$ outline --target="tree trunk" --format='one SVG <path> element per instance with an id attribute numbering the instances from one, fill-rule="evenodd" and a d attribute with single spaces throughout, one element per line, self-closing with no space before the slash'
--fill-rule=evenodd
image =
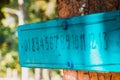
<path id="1" fill-rule="evenodd" d="M 60 18 L 64 18 L 80 15 L 84 15 L 93 13 L 104 12 L 108 11 L 119 10 L 120 8 L 120 0 L 57 0 L 58 6 L 58 13 Z M 68 70 L 64 70 L 63 73 L 64 71 L 64 75 L 63 80 L 120 80 L 120 73 L 109 72 L 109 73 L 93 72 L 82 71 Z"/>
<path id="2" fill-rule="evenodd" d="M 68 17 L 86 14 L 96 13 L 101 12 L 111 11 L 115 10 L 119 10 L 120 8 L 120 0 L 57 0 L 58 6 L 58 11 L 59 17 L 63 18 Z"/>

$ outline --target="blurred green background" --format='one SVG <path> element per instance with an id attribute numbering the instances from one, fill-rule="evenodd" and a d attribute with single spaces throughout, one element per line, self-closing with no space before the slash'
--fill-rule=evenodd
<path id="1" fill-rule="evenodd" d="M 0 77 L 4 77 L 6 76 L 6 72 L 8 68 L 12 69 L 12 70 L 16 69 L 17 70 L 19 75 L 21 74 L 21 68 L 19 64 L 18 49 L 18 42 L 17 29 L 18 25 L 23 24 L 27 24 L 31 23 L 44 21 L 47 20 L 54 19 L 58 17 L 57 12 L 56 0 L 0 0 Z M 20 19 L 23 19 L 23 21 L 21 24 Z M 34 72 L 33 68 L 32 70 L 31 68 L 31 72 Z M 55 72 L 60 72 L 57 70 L 55 70 Z M 24 16 L 23 17 L 23 18 L 20 17 Z"/>

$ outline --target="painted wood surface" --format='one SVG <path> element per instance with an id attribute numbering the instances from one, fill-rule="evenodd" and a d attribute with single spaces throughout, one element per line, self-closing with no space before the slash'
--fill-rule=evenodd
<path id="1" fill-rule="evenodd" d="M 58 0 L 58 9 L 59 17 L 63 18 L 68 17 L 74 16 L 76 15 L 80 15 L 92 13 L 107 11 L 117 10 L 120 9 L 120 0 Z M 72 79 L 77 80 L 120 80 L 120 73 L 108 72 L 110 73 L 105 73 L 97 72 L 99 73 L 94 72 L 78 71 L 64 70 L 64 75 L 63 80 L 74 80 Z M 86 4 L 86 6 L 83 5 Z"/>
<path id="2" fill-rule="evenodd" d="M 93 14 L 85 16 L 80 16 L 62 19 L 52 20 L 44 22 L 30 24 L 19 26 L 18 31 L 19 48 L 20 62 L 21 66 L 26 67 L 30 67 L 49 68 L 53 68 L 77 70 L 101 71 L 104 72 L 112 71 L 116 72 L 120 72 L 120 56 L 119 58 L 120 54 L 119 55 L 120 49 L 120 38 L 119 40 L 120 32 L 120 12 L 119 10 L 117 11 L 107 12 L 95 14 Z M 91 18 L 93 20 L 88 20 Z"/>

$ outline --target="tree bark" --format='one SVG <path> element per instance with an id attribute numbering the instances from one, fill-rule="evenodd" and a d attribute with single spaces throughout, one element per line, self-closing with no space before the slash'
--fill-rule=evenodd
<path id="1" fill-rule="evenodd" d="M 84 15 L 93 13 L 104 12 L 108 11 L 119 10 L 120 8 L 120 0 L 57 0 L 58 6 L 58 11 L 59 17 L 64 18 L 74 16 L 81 15 L 85 14 Z"/>
<path id="2" fill-rule="evenodd" d="M 116 10 L 120 10 L 120 0 L 57 0 L 58 8 L 58 13 L 60 18 L 64 18 L 80 15 L 84 15 L 93 13 L 104 12 Z M 120 80 L 120 73 L 108 72 L 110 73 L 94 72 L 83 71 L 67 70 L 62 71 L 64 72 L 64 75 L 63 80 Z"/>

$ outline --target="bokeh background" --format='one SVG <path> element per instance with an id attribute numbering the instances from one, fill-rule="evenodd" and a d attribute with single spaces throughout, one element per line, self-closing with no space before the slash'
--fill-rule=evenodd
<path id="1" fill-rule="evenodd" d="M 31 68 L 27 69 L 23 69 L 21 68 L 19 63 L 18 48 L 18 35 L 17 31 L 18 25 L 28 24 L 31 23 L 44 21 L 53 19 L 58 18 L 56 0 L 0 0 L 0 80 L 36 80 L 61 80 L 62 76 L 62 70 L 57 70 L 39 69 Z M 23 74 L 22 75 L 22 70 L 25 73 Z"/>

